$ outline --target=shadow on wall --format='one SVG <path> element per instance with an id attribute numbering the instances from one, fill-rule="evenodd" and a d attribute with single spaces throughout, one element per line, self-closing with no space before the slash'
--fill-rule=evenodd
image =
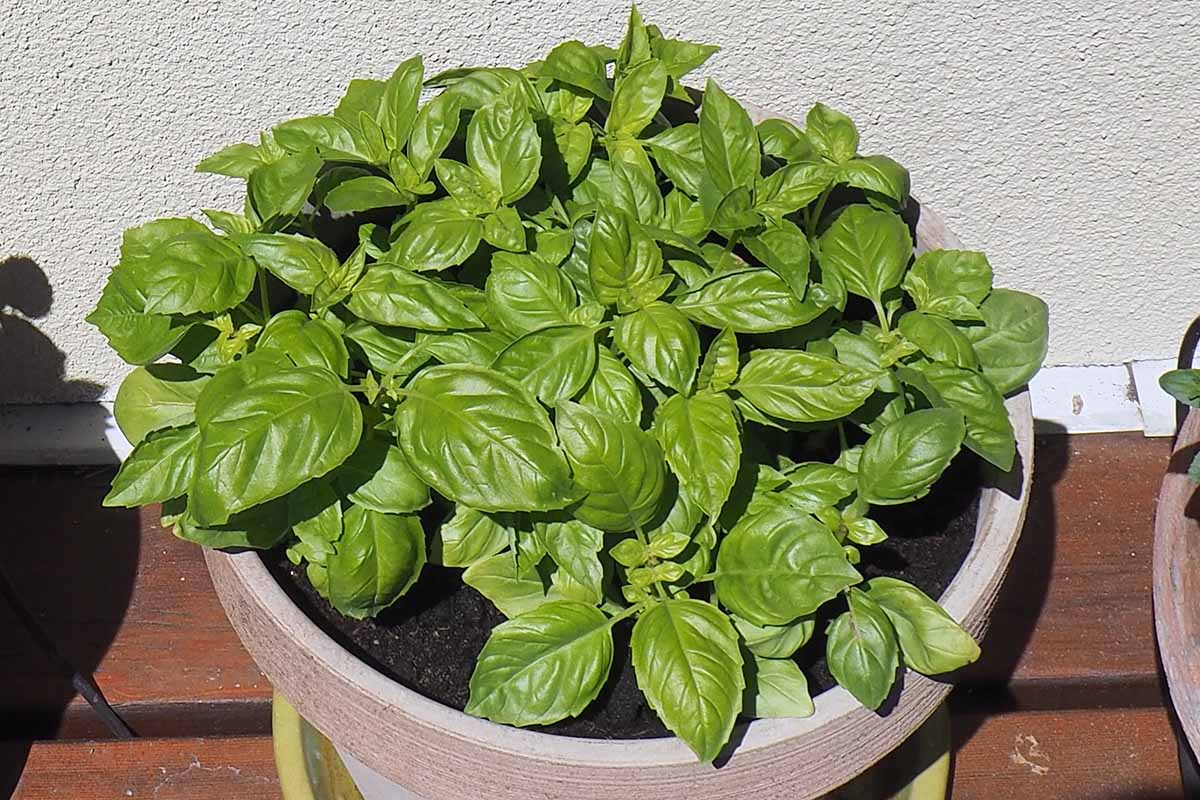
<path id="1" fill-rule="evenodd" d="M 137 572 L 140 537 L 139 515 L 134 510 L 102 508 L 101 503 L 113 474 L 112 468 L 0 466 L 0 691 L 0 798 L 9 797 L 16 787 L 33 741 L 65 735 L 90 738 L 114 735 L 76 694 L 77 675 L 91 676 L 108 651 L 125 617 Z M 88 382 L 64 380 L 65 355 L 31 322 L 47 315 L 54 299 L 46 276 L 31 258 L 0 258 L 0 403 L 48 397 L 95 401 L 103 388 Z M 118 701 L 120 670 L 107 670 L 96 680 L 112 702 Z"/>

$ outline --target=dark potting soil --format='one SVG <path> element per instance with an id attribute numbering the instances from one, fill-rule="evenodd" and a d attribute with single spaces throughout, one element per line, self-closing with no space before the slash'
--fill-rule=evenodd
<path id="1" fill-rule="evenodd" d="M 469 681 L 476 659 L 493 628 L 506 619 L 488 600 L 460 580 L 460 570 L 427 565 L 416 588 L 376 619 L 358 621 L 343 617 L 313 590 L 301 568 L 291 565 L 281 548 L 263 554 L 264 562 L 292 599 L 330 636 L 383 674 L 436 701 L 461 710 L 467 702 Z M 874 508 L 871 516 L 889 533 L 889 540 L 865 550 L 859 569 L 866 578 L 885 574 L 907 580 L 935 598 L 940 598 L 966 557 L 973 543 L 983 472 L 979 459 L 966 451 L 955 460 L 930 495 L 917 502 L 901 506 Z M 646 702 L 636 683 L 627 644 L 632 620 L 616 626 L 616 655 L 609 680 L 598 698 L 578 717 L 541 728 L 548 733 L 589 738 L 652 738 L 670 735 Z M 826 666 L 824 627 L 842 609 L 830 602 L 812 640 L 795 656 L 806 674 L 813 696 L 836 685 Z"/>

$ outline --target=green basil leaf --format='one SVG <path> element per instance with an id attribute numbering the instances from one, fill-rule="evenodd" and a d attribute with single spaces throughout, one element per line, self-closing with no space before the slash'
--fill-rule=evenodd
<path id="1" fill-rule="evenodd" d="M 476 112 L 469 123 L 467 135 L 467 162 L 498 188 L 503 202 L 512 203 L 526 195 L 537 180 L 541 164 L 541 142 L 536 125 L 520 93 L 509 89 L 494 102 Z"/>
<path id="2" fill-rule="evenodd" d="M 368 430 L 363 435 L 357 448 L 332 475 L 338 489 L 357 505 L 380 513 L 399 514 L 417 512 L 430 504 L 430 490 L 418 477 L 395 444 L 391 444 L 380 435 Z"/>
<path id="3" fill-rule="evenodd" d="M 155 314 L 186 314 L 222 311 L 236 306 L 248 296 L 254 285 L 255 275 L 254 265 L 230 240 L 205 229 L 203 233 L 186 233 L 170 239 L 156 249 L 151 262 L 141 262 L 133 268 L 135 281 L 145 290 L 144 312 Z"/>
<path id="4" fill-rule="evenodd" d="M 465 364 L 490 367 L 502 350 L 511 342 L 511 338 L 504 334 L 493 331 L 465 331 L 450 333 L 419 333 L 420 348 L 443 364 Z"/>
<path id="5" fill-rule="evenodd" d="M 803 208 L 818 198 L 835 181 L 836 169 L 826 164 L 796 163 L 783 167 L 761 181 L 757 189 L 754 206 L 755 210 L 770 218 L 779 219 Z"/>
<path id="6" fill-rule="evenodd" d="M 720 392 L 730 387 L 737 379 L 740 355 L 736 335 L 732 329 L 726 328 L 719 333 L 710 344 L 700 368 L 699 385 L 701 389 L 710 388 L 715 391 Z"/>
<path id="7" fill-rule="evenodd" d="M 689 318 L 701 324 L 720 329 L 727 328 L 743 333 L 765 333 L 799 326 L 811 321 L 820 315 L 825 309 L 800 301 L 785 281 L 771 270 L 750 268 L 716 275 L 697 287 L 676 297 L 672 304 Z"/>
<path id="8" fill-rule="evenodd" d="M 993 271 L 984 253 L 960 250 L 936 250 L 920 254 L 904 279 L 903 286 L 920 310 L 930 313 L 939 313 L 944 316 L 958 305 L 977 307 L 992 291 Z M 977 311 L 963 316 L 949 316 L 950 319 L 980 320 Z"/>
<path id="9" fill-rule="evenodd" d="M 733 388 L 764 413 L 795 422 L 821 422 L 842 418 L 860 406 L 874 390 L 879 380 L 879 375 L 847 367 L 834 360 L 799 351 L 761 349 L 753 352 Z"/>
<path id="10" fill-rule="evenodd" d="M 593 129 L 588 122 L 572 123 L 554 123 L 554 141 L 566 170 L 567 181 L 575 181 L 585 169 L 591 156 L 594 139 Z"/>
<path id="11" fill-rule="evenodd" d="M 613 658 L 612 624 L 602 612 L 585 604 L 566 601 L 552 601 L 501 624 L 494 629 L 478 658 L 470 683 L 470 696 L 465 712 L 501 723 L 520 726 L 552 723 L 581 713 L 598 695 L 608 676 Z"/>
<path id="12" fill-rule="evenodd" d="M 701 66 L 721 48 L 716 46 L 666 38 L 657 33 L 657 28 L 649 28 L 651 50 L 662 63 L 672 77 L 678 79 L 683 77 Z"/>
<path id="13" fill-rule="evenodd" d="M 515 379 L 530 392 L 549 405 L 573 397 L 581 391 L 593 374 L 597 360 L 594 328 L 580 325 L 563 325 L 543 328 L 523 335 L 505 348 L 496 358 L 493 368 Z"/>
<path id="14" fill-rule="evenodd" d="M 820 153 L 836 163 L 842 163 L 850 160 L 856 155 L 859 142 L 859 134 L 852 120 L 844 114 L 817 102 L 809 111 L 806 120 L 806 130 L 808 138 Z"/>
<path id="15" fill-rule="evenodd" d="M 1045 301 L 1032 295 L 1007 289 L 994 289 L 980 307 L 984 322 L 983 326 L 969 326 L 961 328 L 974 347 L 984 374 L 1005 396 L 1026 384 L 1041 367 L 1048 349 L 1049 311 Z"/>
<path id="16" fill-rule="evenodd" d="M 656 163 L 669 180 L 681 191 L 693 197 L 698 197 L 705 172 L 705 164 L 699 125 L 695 123 L 687 123 L 668 128 L 645 141 Z"/>
<path id="17" fill-rule="evenodd" d="M 342 538 L 344 531 L 343 517 L 340 499 L 328 482 L 310 481 L 286 496 L 289 523 L 299 542 L 290 548 L 307 561 L 326 566 L 329 558 L 336 552 L 335 544 Z"/>
<path id="18" fill-rule="evenodd" d="M 576 483 L 588 493 L 574 509 L 575 516 L 583 522 L 606 531 L 621 532 L 642 528 L 656 516 L 664 488 L 665 470 L 662 451 L 652 437 L 631 422 L 608 416 L 580 404 L 567 401 L 557 406 L 556 421 L 559 437 L 573 469 Z"/>
<path id="19" fill-rule="evenodd" d="M 579 399 L 580 403 L 616 418 L 639 424 L 642 416 L 642 399 L 640 386 L 628 370 L 607 346 L 599 346 L 595 371 L 585 390 Z"/>
<path id="20" fill-rule="evenodd" d="M 484 240 L 495 247 L 505 251 L 520 252 L 526 250 L 526 233 L 518 212 L 513 208 L 502 206 L 485 218 L 482 233 Z"/>
<path id="21" fill-rule="evenodd" d="M 418 106 L 424 69 L 421 56 L 414 56 L 400 64 L 386 83 L 379 112 L 379 122 L 387 141 L 388 147 L 393 150 L 398 150 L 408 141 Z"/>
<path id="22" fill-rule="evenodd" d="M 131 364 L 150 364 L 172 349 L 189 330 L 190 325 L 182 324 L 166 314 L 145 314 L 146 295 L 128 271 L 118 267 L 109 276 L 97 306 L 85 320 L 98 328 L 121 358 Z"/>
<path id="23" fill-rule="evenodd" d="M 343 378 L 348 377 L 349 355 L 341 336 L 330 324 L 320 319 L 310 319 L 304 312 L 292 309 L 280 313 L 271 318 L 261 333 L 256 344 L 256 350 L 273 350 L 284 354 L 295 366 L 314 366 L 326 368 Z"/>
<path id="24" fill-rule="evenodd" d="M 654 169 L 640 143 L 627 140 L 609 141 L 608 148 L 612 173 L 612 192 L 610 200 L 614 205 L 642 224 L 655 224 L 662 219 L 663 211 L 663 200 Z"/>
<path id="25" fill-rule="evenodd" d="M 667 85 L 667 71 L 657 59 L 652 58 L 637 65 L 619 77 L 612 99 L 611 110 L 605 125 L 606 132 L 613 136 L 624 137 L 635 137 L 654 119 L 662 104 Z"/>
<path id="26" fill-rule="evenodd" d="M 1200 370 L 1186 369 L 1176 369 L 1164 373 L 1159 380 L 1161 388 L 1181 403 L 1194 407 L 1200 407 Z M 118 393 L 118 404 L 120 401 L 120 393 Z"/>
<path id="27" fill-rule="evenodd" d="M 797 464 L 786 472 L 788 485 L 778 493 L 792 507 L 806 513 L 814 513 L 822 509 L 835 506 L 842 500 L 854 493 L 857 487 L 857 476 L 848 470 L 836 465 L 817 462 Z"/>
<path id="28" fill-rule="evenodd" d="M 568 41 L 558 45 L 550 51 L 541 67 L 541 75 L 588 92 L 604 100 L 611 100 L 613 96 L 608 84 L 604 59 L 592 48 L 578 41 Z"/>
<path id="29" fill-rule="evenodd" d="M 442 524 L 434 540 L 434 561 L 448 567 L 468 567 L 477 562 L 495 555 L 506 549 L 512 541 L 514 533 L 500 517 L 461 505 L 457 505 L 453 516 Z"/>
<path id="30" fill-rule="evenodd" d="M 730 494 L 736 479 L 742 451 L 741 434 L 732 401 L 725 393 L 703 391 L 691 396 L 676 394 L 658 407 L 655 416 L 654 432 L 674 473 L 698 505 L 712 517 L 718 516 Z"/>
<path id="31" fill-rule="evenodd" d="M 353 213 L 375 209 L 402 206 L 411 201 L 411 195 L 400 191 L 392 181 L 379 176 L 366 176 L 351 179 L 337 185 L 324 196 L 324 205 L 333 213 Z"/>
<path id="32" fill-rule="evenodd" d="M 293 153 L 301 153 L 314 148 L 326 160 L 359 163 L 372 163 L 379 154 L 371 151 L 369 144 L 361 135 L 356 135 L 356 122 L 344 120 L 334 116 L 317 115 L 289 120 L 276 126 L 273 131 L 276 141 L 285 149 Z"/>
<path id="33" fill-rule="evenodd" d="M 214 227 L 228 234 L 248 234 L 255 232 L 255 223 L 242 214 L 212 209 L 202 209 L 202 213 L 206 216 Z"/>
<path id="34" fill-rule="evenodd" d="M 925 495 L 959 450 L 966 433 L 963 415 L 960 411 L 944 408 L 933 408 L 913 412 L 885 426 L 866 441 L 858 467 L 859 495 L 865 500 L 878 506 L 905 503 Z"/>
<path id="35" fill-rule="evenodd" d="M 210 378 L 181 365 L 171 364 L 156 364 L 137 368 L 124 378 L 117 393 L 114 406 L 114 415 L 123 434 L 136 447 L 147 435 L 156 430 L 186 426 L 194 421 L 196 400 Z"/>
<path id="36" fill-rule="evenodd" d="M 637 619 L 631 639 L 633 662 L 638 684 L 650 705 L 670 730 L 678 736 L 705 762 L 713 761 L 728 741 L 736 717 L 742 707 L 742 693 L 745 686 L 742 657 L 737 642 L 737 635 L 728 617 L 711 604 L 691 599 L 671 599 L 654 604 Z"/>
<path id="37" fill-rule="evenodd" d="M 439 158 L 453 140 L 459 128 L 461 109 L 461 99 L 455 94 L 440 94 L 427 103 L 417 112 L 409 137 L 407 152 L 408 158 L 420 181 L 426 180 L 434 166 L 435 159 Z"/>
<path id="38" fill-rule="evenodd" d="M 894 200 L 901 206 L 906 204 L 910 189 L 909 172 L 901 165 L 883 154 L 854 158 L 841 164 L 838 170 L 838 181 L 854 187 L 882 194 Z"/>
<path id="39" fill-rule="evenodd" d="M 200 525 L 222 524 L 234 513 L 284 495 L 311 478 L 320 477 L 342 463 L 356 448 L 362 431 L 362 417 L 359 403 L 335 374 L 321 367 L 280 368 L 257 375 L 233 394 L 227 394 L 228 383 L 214 378 L 199 395 L 195 412 L 200 432 L 195 478 L 189 496 L 189 512 Z"/>
<path id="40" fill-rule="evenodd" d="M 657 244 L 639 224 L 622 211 L 602 204 L 597 211 L 590 233 L 588 271 L 591 285 L 597 300 L 607 306 L 616 303 L 631 289 L 656 277 L 662 271 L 662 254 Z"/>
<path id="41" fill-rule="evenodd" d="M 901 580 L 888 577 L 877 577 L 867 583 L 867 594 L 886 614 L 894 626 L 906 666 L 926 675 L 934 675 L 952 671 L 977 660 L 980 654 L 979 646 L 971 636 L 939 605 L 918 588 Z"/>
<path id="42" fill-rule="evenodd" d="M 594 606 L 602 602 L 604 570 L 598 555 L 603 546 L 604 538 L 603 532 L 576 519 L 537 524 L 538 535 L 549 556 L 558 568 L 553 577 L 556 593 L 565 595 L 565 599 L 574 600 Z"/>
<path id="43" fill-rule="evenodd" d="M 373 617 L 391 605 L 408 591 L 418 578 L 426 562 L 425 539 L 419 518 L 411 515 L 384 514 L 352 504 L 344 516 L 344 533 L 336 548 L 336 553 L 327 559 L 328 598 L 339 612 L 355 619 Z"/>
<path id="44" fill-rule="evenodd" d="M 616 322 L 613 333 L 614 345 L 625 354 L 633 365 L 660 383 L 685 394 L 690 391 L 699 361 L 699 337 L 694 327 L 678 309 L 663 302 L 655 301 L 632 313 L 621 316 Z"/>
<path id="45" fill-rule="evenodd" d="M 725 195 L 737 187 L 752 188 L 760 172 L 760 152 L 756 133 L 752 121 L 743 107 L 725 93 L 713 80 L 709 79 L 706 85 L 700 116 L 700 138 L 707 172 L 721 193 Z"/>
<path id="46" fill-rule="evenodd" d="M 732 617 L 735 626 L 745 645 L 754 655 L 769 659 L 791 658 L 800 648 L 810 640 L 816 628 L 815 618 L 811 616 L 802 617 L 796 621 L 783 626 L 759 625 L 736 616 Z"/>
<path id="47" fill-rule="evenodd" d="M 424 482 L 449 499 L 485 511 L 522 510 L 551 510 L 563 507 L 578 498 L 571 481 L 570 471 L 547 414 L 519 383 L 493 370 L 458 365 L 424 369 L 405 389 L 406 397 L 395 414 L 400 446 L 409 463 Z"/>
<path id="48" fill-rule="evenodd" d="M 632 67 L 652 57 L 649 32 L 636 5 L 631 7 L 626 32 L 616 54 L 616 70 L 618 75 Z"/>
<path id="49" fill-rule="evenodd" d="M 908 312 L 899 319 L 898 328 L 902 334 L 928 357 L 933 360 L 970 370 L 979 369 L 978 359 L 970 341 L 962 332 L 949 321 L 941 317 L 915 312 Z"/>
<path id="50" fill-rule="evenodd" d="M 840 544 L 828 528 L 809 516 L 798 514 L 784 504 L 772 504 L 757 512 L 744 515 L 725 537 L 718 552 L 715 585 L 722 604 L 740 617 L 760 625 L 785 625 L 813 612 L 844 589 L 861 581 L 861 576 L 849 563 Z"/>
<path id="51" fill-rule="evenodd" d="M 365 113 L 374 120 L 378 118 L 386 89 L 386 82 L 372 79 L 351 79 L 346 92 L 333 112 L 334 116 L 351 125 L 357 125 L 361 114 Z"/>
<path id="52" fill-rule="evenodd" d="M 350 261 L 341 264 L 335 253 L 318 240 L 298 235 L 276 234 L 257 234 L 241 238 L 241 248 L 260 266 L 268 270 L 286 284 L 299 292 L 314 296 L 314 306 L 327 306 L 339 302 L 348 295 L 359 275 Z"/>
<path id="53" fill-rule="evenodd" d="M 105 507 L 117 506 L 131 508 L 165 501 L 186 494 L 194 474 L 199 431 L 194 425 L 182 428 L 172 428 L 151 433 L 136 446 L 113 479 L 112 488 L 103 501 Z"/>
<path id="54" fill-rule="evenodd" d="M 1002 470 L 1009 471 L 1015 462 L 1016 448 L 1015 433 L 1002 395 L 986 377 L 977 373 L 944 364 L 932 364 L 918 365 L 917 369 L 938 395 L 929 399 L 936 404 L 944 404 L 962 413 L 965 419 L 965 446 Z"/>
<path id="55" fill-rule="evenodd" d="M 843 210 L 820 237 L 819 259 L 822 265 L 833 269 L 840 274 L 850 292 L 877 301 L 881 300 L 883 293 L 899 284 L 913 252 L 913 244 L 908 228 L 900 217 L 893 213 L 874 209 L 866 205 L 852 205 Z"/>
<path id="56" fill-rule="evenodd" d="M 791 163 L 802 162 L 812 160 L 817 154 L 814 146 L 805 133 L 792 123 L 784 119 L 772 118 L 759 123 L 756 130 L 763 151 L 766 155 Z"/>
<path id="57" fill-rule="evenodd" d="M 324 160 L 311 148 L 300 152 L 286 155 L 255 170 L 248 178 L 247 190 L 250 204 L 259 217 L 265 222 L 276 219 L 292 217 L 300 213 L 312 192 Z"/>
<path id="58" fill-rule="evenodd" d="M 354 289 L 346 303 L 347 309 L 361 318 L 375 323 L 437 331 L 484 327 L 483 321 L 441 284 L 391 263 L 379 262 L 370 267 Z"/>
<path id="59" fill-rule="evenodd" d="M 470 565 L 463 573 L 463 581 L 481 593 L 507 617 L 511 619 L 532 611 L 547 601 L 545 587 L 536 569 L 518 570 L 517 560 L 511 552 L 505 552 L 478 561 Z"/>
<path id="60" fill-rule="evenodd" d="M 577 304 L 575 292 L 566 276 L 556 268 L 536 257 L 496 253 L 492 259 L 492 269 L 487 277 L 486 292 L 490 308 L 506 329 L 519 333 L 525 333 L 548 325 L 563 324 L 570 321 L 570 313 Z"/>
<path id="61" fill-rule="evenodd" d="M 761 233 L 744 239 L 744 243 L 753 256 L 783 279 L 798 300 L 803 300 L 807 286 L 810 269 L 810 254 L 807 236 L 791 221 L 781 220 L 763 229 Z"/>
<path id="62" fill-rule="evenodd" d="M 496 208 L 500 200 L 498 188 L 492 186 L 486 177 L 473 168 L 455 161 L 439 158 L 434 163 L 437 179 L 463 210 L 479 214 L 488 213 Z"/>
<path id="63" fill-rule="evenodd" d="M 809 692 L 807 681 L 799 666 L 790 659 L 770 659 L 755 655 L 749 670 L 750 674 L 747 680 L 746 697 L 743 706 L 745 715 L 755 719 L 805 717 L 811 716 L 816 710 Z"/>
<path id="64" fill-rule="evenodd" d="M 451 201 L 421 204 L 408 218 L 409 223 L 386 256 L 387 261 L 418 271 L 442 270 L 464 263 L 475 251 L 483 235 L 483 221 Z"/>
<path id="65" fill-rule="evenodd" d="M 215 174 L 246 179 L 257 168 L 267 162 L 268 160 L 258 146 L 245 143 L 239 143 L 227 147 L 204 159 L 195 168 L 196 172 Z"/>
<path id="66" fill-rule="evenodd" d="M 198 524 L 189 512 L 177 517 L 172 527 L 173 534 L 179 538 L 205 547 L 216 548 L 240 548 L 269 549 L 277 545 L 291 534 L 291 527 L 286 499 L 281 498 L 246 510 L 231 516 L 226 524 L 205 526 Z"/>
<path id="67" fill-rule="evenodd" d="M 852 589 L 849 594 L 849 610 L 835 619 L 829 629 L 826 649 L 829 668 L 836 680 L 867 708 L 878 709 L 890 693 L 896 677 L 899 661 L 896 632 L 884 611 L 863 592 Z"/>
<path id="68" fill-rule="evenodd" d="M 428 352 L 419 353 L 411 332 L 403 329 L 386 329 L 358 320 L 347 326 L 343 335 L 352 341 L 362 353 L 371 368 L 381 373 L 401 373 L 406 366 L 415 370 L 429 358 Z"/>
<path id="69" fill-rule="evenodd" d="M 516 69 L 500 67 L 474 68 L 468 67 L 444 72 L 426 80 L 426 87 L 448 87 L 446 93 L 458 97 L 464 109 L 474 111 L 482 108 L 496 101 L 499 97 L 507 92 L 515 93 L 529 106 L 536 107 L 539 102 L 538 94 L 524 74 Z"/>

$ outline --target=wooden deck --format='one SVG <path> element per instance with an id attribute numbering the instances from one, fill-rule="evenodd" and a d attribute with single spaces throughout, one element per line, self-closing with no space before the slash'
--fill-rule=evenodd
<path id="1" fill-rule="evenodd" d="M 270 742 L 270 686 L 240 646 L 211 589 L 199 550 L 159 528 L 156 510 L 133 512 L 100 508 L 111 472 L 105 470 L 0 468 L 0 504 L 10 522 L 0 540 L 0 567 L 68 659 L 93 673 L 110 701 L 141 738 L 116 741 L 0 604 L 0 703 L 0 798 L 9 790 L 19 800 L 117 798 L 279 800 Z M 969 670 L 951 699 L 956 750 L 954 800 L 1005 798 L 1104 800 L 1154 800 L 1183 797 L 1175 740 L 1156 661 L 1151 613 L 1151 544 L 1156 493 L 1169 452 L 1169 441 L 1120 434 L 1038 438 L 1035 485 L 1027 525 L 984 646 L 984 659 Z"/>

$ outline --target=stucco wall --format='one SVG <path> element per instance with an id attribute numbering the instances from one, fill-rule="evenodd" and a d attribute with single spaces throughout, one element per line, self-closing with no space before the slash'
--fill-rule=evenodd
<path id="1" fill-rule="evenodd" d="M 815 99 L 841 107 L 860 123 L 865 151 L 885 151 L 911 167 L 915 194 L 942 213 L 966 243 L 989 252 L 1001 282 L 1047 296 L 1052 308 L 1051 364 L 1085 364 L 1167 357 L 1200 305 L 1200 223 L 1195 192 L 1200 184 L 1200 4 L 1193 2 L 942 2 L 938 0 L 758 0 L 644 0 L 643 13 L 673 35 L 724 45 L 706 69 L 739 98 L 798 115 Z M 400 59 L 421 51 L 430 70 L 466 64 L 525 62 L 566 37 L 616 43 L 627 9 L 624 0 L 329 0 L 97 2 L 2 0 L 0 15 L 0 263 L 19 255 L 22 280 L 0 285 L 0 401 L 111 398 L 124 367 L 82 318 L 94 304 L 125 227 L 158 216 L 234 205 L 239 182 L 191 172 L 199 158 L 287 117 L 329 110 L 353 76 L 386 76 Z M 38 370 L 22 382 L 12 376 L 35 363 Z M 39 271 L 51 286 L 36 286 Z"/>

